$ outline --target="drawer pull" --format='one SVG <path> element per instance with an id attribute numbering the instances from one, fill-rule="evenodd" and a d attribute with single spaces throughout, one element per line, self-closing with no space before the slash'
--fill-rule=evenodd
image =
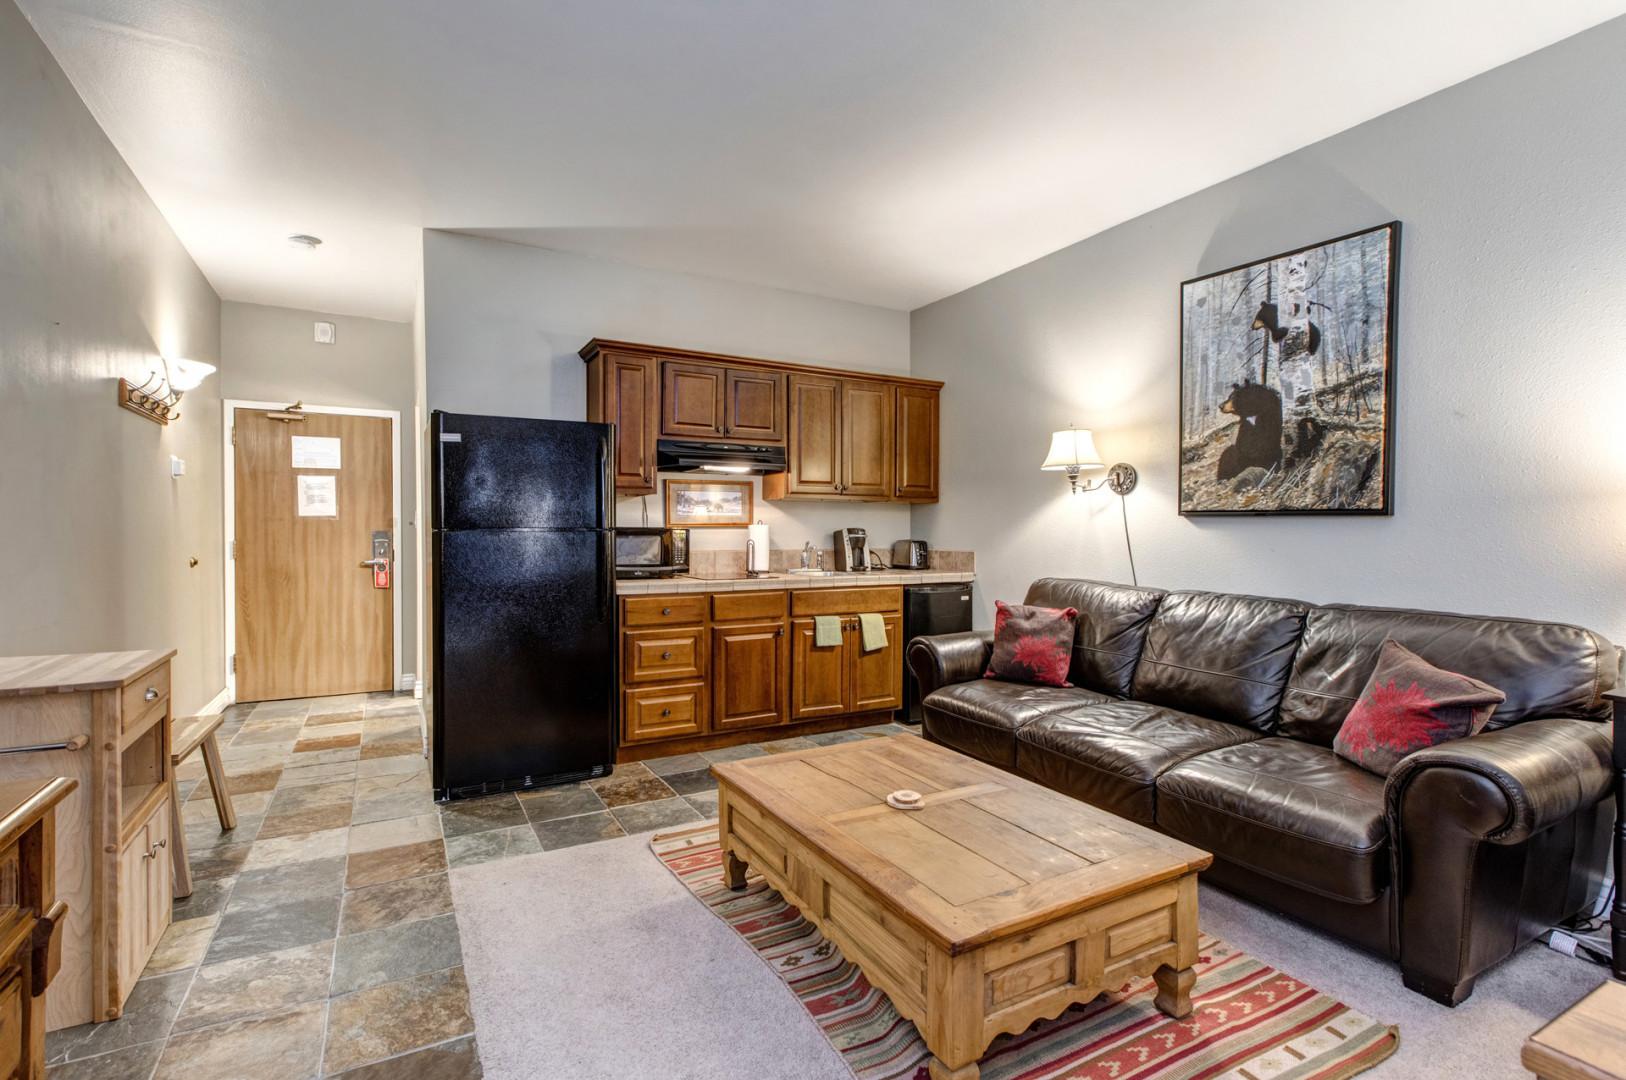
<path id="1" fill-rule="evenodd" d="M 671 712 L 670 708 L 663 708 L 660 714 L 663 718 L 671 716 Z"/>
<path id="2" fill-rule="evenodd" d="M 661 658 L 664 661 L 668 661 L 673 658 L 673 654 L 670 650 L 662 651 Z"/>
<path id="3" fill-rule="evenodd" d="M 663 607 L 661 610 L 661 616 L 668 616 L 672 614 L 672 609 L 669 607 Z"/>
<path id="4" fill-rule="evenodd" d="M 144 693 L 144 700 L 149 702 L 158 699 L 159 693 L 156 687 L 149 686 Z"/>

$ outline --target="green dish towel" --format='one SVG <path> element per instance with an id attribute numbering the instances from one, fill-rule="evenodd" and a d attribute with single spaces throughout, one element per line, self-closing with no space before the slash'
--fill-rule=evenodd
<path id="1" fill-rule="evenodd" d="M 814 647 L 840 646 L 842 641 L 841 618 L 831 615 L 819 615 L 814 617 Z"/>
<path id="2" fill-rule="evenodd" d="M 859 617 L 862 639 L 862 648 L 864 652 L 870 652 L 886 647 L 888 642 L 884 620 L 880 613 L 861 613 Z"/>

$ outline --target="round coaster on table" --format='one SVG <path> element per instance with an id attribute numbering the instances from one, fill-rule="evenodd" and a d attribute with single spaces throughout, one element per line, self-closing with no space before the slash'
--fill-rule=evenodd
<path id="1" fill-rule="evenodd" d="M 901 810 L 918 810 L 922 808 L 923 802 L 921 793 L 908 789 L 900 789 L 889 794 L 886 798 L 888 805 Z"/>

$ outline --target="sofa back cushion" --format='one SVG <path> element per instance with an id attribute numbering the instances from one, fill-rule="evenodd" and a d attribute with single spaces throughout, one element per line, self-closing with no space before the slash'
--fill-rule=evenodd
<path id="1" fill-rule="evenodd" d="M 1075 608 L 1079 612 L 1069 681 L 1075 685 L 1117 697 L 1128 697 L 1136 663 L 1142 652 L 1148 625 L 1166 592 L 1162 591 L 1080 579 L 1047 578 L 1034 581 L 1027 592 L 1025 604 L 1057 608 Z"/>
<path id="2" fill-rule="evenodd" d="M 1501 690 L 1507 696 L 1486 725 L 1490 730 L 1551 715 L 1605 719 L 1610 711 L 1600 695 L 1615 685 L 1619 661 L 1616 648 L 1592 631 L 1560 624 L 1401 609 L 1330 605 L 1311 608 L 1282 703 L 1279 734 L 1329 747 L 1373 671 L 1383 642 L 1391 638 L 1432 665 L 1477 679 Z"/>
<path id="3" fill-rule="evenodd" d="M 1239 595 L 1176 591 L 1164 597 L 1148 627 L 1145 645 L 1132 682 L 1131 697 L 1142 701 L 1240 725 L 1267 733 L 1275 731 L 1278 710 L 1309 607 L 1297 601 Z"/>

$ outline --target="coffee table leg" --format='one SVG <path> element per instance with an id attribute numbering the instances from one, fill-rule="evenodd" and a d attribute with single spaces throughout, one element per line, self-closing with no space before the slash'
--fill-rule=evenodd
<path id="1" fill-rule="evenodd" d="M 736 890 L 744 888 L 746 884 L 747 863 L 739 859 L 732 850 L 726 850 L 724 854 L 724 872 L 725 882 L 730 889 Z"/>
<path id="2" fill-rule="evenodd" d="M 978 1080 L 980 1073 L 979 1063 L 974 1062 L 957 1069 L 951 1068 L 934 1056 L 928 1061 L 928 1070 L 931 1080 Z"/>
<path id="3" fill-rule="evenodd" d="M 1159 990 L 1153 1002 L 1159 1010 L 1172 1018 L 1179 1019 L 1186 1017 L 1192 1012 L 1191 993 L 1196 977 L 1194 968 L 1175 969 L 1164 964 L 1155 971 L 1154 978 Z"/>

